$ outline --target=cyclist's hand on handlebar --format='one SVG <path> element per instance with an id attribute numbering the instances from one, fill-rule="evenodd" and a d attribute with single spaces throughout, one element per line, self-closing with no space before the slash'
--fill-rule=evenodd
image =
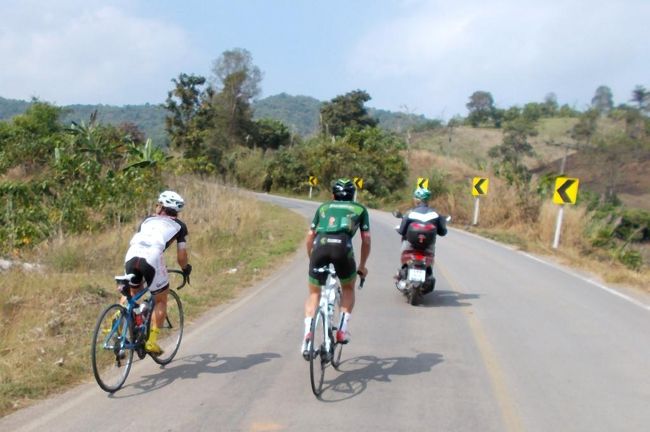
<path id="1" fill-rule="evenodd" d="M 362 289 L 364 285 L 365 281 L 365 278 L 360 271 L 357 271 L 357 275 L 361 276 L 360 277 L 360 281 L 358 289 Z"/>
<path id="2" fill-rule="evenodd" d="M 188 263 L 182 270 L 183 274 L 189 282 L 190 278 L 190 275 L 192 271 L 192 267 L 191 264 Z"/>

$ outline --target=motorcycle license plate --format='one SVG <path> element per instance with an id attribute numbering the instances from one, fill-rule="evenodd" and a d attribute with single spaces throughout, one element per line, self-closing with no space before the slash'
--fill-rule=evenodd
<path id="1" fill-rule="evenodd" d="M 409 269 L 408 272 L 408 279 L 411 281 L 420 282 L 424 282 L 426 277 L 426 271 L 421 269 Z"/>

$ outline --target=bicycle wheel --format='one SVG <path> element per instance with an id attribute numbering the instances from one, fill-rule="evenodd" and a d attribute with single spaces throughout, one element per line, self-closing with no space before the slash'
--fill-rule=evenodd
<path id="1" fill-rule="evenodd" d="M 133 360 L 133 348 L 124 348 L 124 344 L 133 342 L 133 329 L 128 324 L 125 308 L 117 303 L 107 307 L 99 316 L 94 330 L 91 351 L 91 357 L 93 372 L 98 385 L 106 392 L 113 393 L 122 387 L 129 373 Z"/>
<path id="2" fill-rule="evenodd" d="M 170 289 L 168 295 L 167 310 L 166 317 L 159 333 L 159 344 L 163 351 L 162 355 L 151 355 L 152 359 L 158 364 L 163 365 L 170 363 L 177 353 L 181 342 L 184 326 L 184 316 L 182 304 L 179 296 L 174 290 Z"/>
<path id="3" fill-rule="evenodd" d="M 324 311 L 320 308 L 318 308 L 312 320 L 311 330 L 311 339 L 309 343 L 310 361 L 310 377 L 312 390 L 315 396 L 321 395 L 324 378 L 324 373 L 328 360 L 327 358 L 328 354 L 325 349 L 325 339 L 327 336 L 327 330 L 324 326 Z"/>

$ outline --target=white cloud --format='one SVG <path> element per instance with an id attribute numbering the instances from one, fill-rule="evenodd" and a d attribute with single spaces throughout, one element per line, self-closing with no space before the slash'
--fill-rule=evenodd
<path id="1" fill-rule="evenodd" d="M 350 76 L 359 77 L 375 100 L 389 106 L 389 99 L 400 95 L 418 101 L 421 111 L 436 116 L 445 107 L 435 101 L 446 100 L 448 112 L 465 113 L 464 104 L 474 90 L 491 91 L 497 102 L 505 106 L 540 100 L 550 91 L 556 92 L 561 103 L 589 102 L 597 86 L 603 84 L 611 86 L 620 102 L 624 102 L 634 86 L 647 79 L 650 32 L 644 20 L 650 15 L 650 2 L 639 0 L 612 2 L 594 2 L 585 0 L 543 1 L 413 1 L 404 2 L 402 14 L 377 26 L 358 40 L 351 50 L 348 62 Z M 385 88 L 393 86 L 393 95 L 381 96 Z M 404 102 L 394 100 L 393 108 Z M 378 98 L 372 91 L 373 85 L 377 90 Z"/>
<path id="2" fill-rule="evenodd" d="M 193 56 L 188 37 L 179 26 L 153 19 L 138 17 L 128 9 L 128 2 L 112 1 L 90 1 L 69 0 L 53 2 L 45 1 L 15 1 L 3 8 L 3 26 L 0 32 L 0 56 L 4 64 L 0 71 L 0 97 L 24 99 L 33 96 L 60 104 L 87 103 L 125 104 L 163 101 L 171 85 L 170 81 Z"/>

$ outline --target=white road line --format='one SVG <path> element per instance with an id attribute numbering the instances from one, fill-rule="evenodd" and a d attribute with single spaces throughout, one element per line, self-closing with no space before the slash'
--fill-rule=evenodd
<path id="1" fill-rule="evenodd" d="M 561 271 L 565 273 L 589 283 L 607 292 L 646 310 L 650 311 L 650 306 L 612 288 L 606 286 L 596 281 L 592 280 L 572 271 L 541 259 L 524 252 L 519 252 L 531 259 Z"/>

